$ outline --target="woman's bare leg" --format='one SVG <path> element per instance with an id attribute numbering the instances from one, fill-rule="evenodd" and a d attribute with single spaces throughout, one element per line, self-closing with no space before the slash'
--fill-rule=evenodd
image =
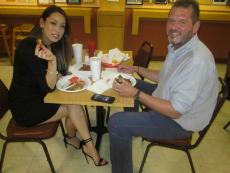
<path id="1" fill-rule="evenodd" d="M 77 137 L 76 135 L 76 131 L 77 131 L 73 123 L 72 124 L 72 120 L 67 116 L 65 119 L 65 125 L 67 132 L 66 136 L 65 137 L 65 142 L 72 145 L 77 149 L 80 149 L 81 147 L 80 141 Z"/>
<path id="2" fill-rule="evenodd" d="M 72 122 L 72 121 L 68 116 L 68 109 L 67 105 L 61 105 L 58 110 L 56 114 L 48 120 L 42 123 L 54 122 L 55 121 L 61 120 L 64 116 L 65 118 L 65 126 L 67 133 L 67 137 L 65 139 L 67 143 L 71 144 L 76 148 L 80 148 L 80 141 L 76 136 L 75 138 L 76 134 L 76 128 Z"/>
<path id="3" fill-rule="evenodd" d="M 84 111 L 82 107 L 80 106 L 72 105 L 68 105 L 69 116 L 76 128 L 77 128 L 78 132 L 82 138 L 84 140 L 89 139 L 91 137 L 88 129 L 88 125 Z M 92 141 L 89 142 L 85 144 L 87 145 L 82 146 L 84 147 L 84 151 L 92 157 L 96 164 L 99 162 L 100 157 Z M 76 117 L 76 112 L 79 115 L 77 116 Z M 104 162 L 106 162 L 105 160 Z"/>
<path id="4" fill-rule="evenodd" d="M 76 129 L 73 123 L 72 124 L 72 120 L 67 116 L 65 119 L 65 125 L 67 132 L 68 136 L 71 137 L 75 136 L 76 134 Z"/>
<path id="5" fill-rule="evenodd" d="M 88 129 L 88 125 L 84 111 L 81 105 L 61 105 L 59 109 L 55 115 L 45 122 L 51 122 L 59 120 L 63 117 L 66 117 L 70 119 L 66 121 L 71 121 L 71 123 L 68 122 L 66 129 L 67 129 L 67 132 L 71 133 L 76 130 L 77 130 L 79 134 L 82 138 L 84 140 L 88 139 L 91 137 Z M 86 153 L 93 157 L 93 159 L 95 162 L 97 164 L 100 158 L 100 157 L 92 141 L 89 141 L 84 147 L 84 149 L 85 153 Z M 102 164 L 106 162 L 105 160 Z"/>

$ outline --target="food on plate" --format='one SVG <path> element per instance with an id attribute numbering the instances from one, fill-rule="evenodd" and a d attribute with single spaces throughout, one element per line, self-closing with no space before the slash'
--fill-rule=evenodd
<path id="1" fill-rule="evenodd" d="M 70 85 L 75 83 L 79 83 L 77 82 L 81 79 L 79 77 L 75 76 L 74 76 L 69 79 Z"/>
<path id="2" fill-rule="evenodd" d="M 114 67 L 120 64 L 121 62 L 122 64 L 122 59 L 117 58 L 116 56 L 112 57 L 109 57 L 108 54 L 103 54 L 102 60 L 102 64 L 107 67 Z"/>
<path id="3" fill-rule="evenodd" d="M 121 84 L 123 79 L 124 80 L 125 80 L 129 82 L 130 83 L 131 83 L 130 79 L 125 78 L 121 75 L 118 75 L 114 80 L 118 83 L 120 83 Z"/>
<path id="4" fill-rule="evenodd" d="M 114 59 L 112 59 L 112 64 L 116 64 L 120 63 L 118 60 Z"/>
<path id="5" fill-rule="evenodd" d="M 83 64 L 83 66 L 79 69 L 82 71 L 90 71 L 90 65 Z"/>
<path id="6" fill-rule="evenodd" d="M 67 87 L 67 90 L 71 90 L 71 91 L 75 90 L 79 90 L 83 88 L 85 84 L 85 81 L 84 81 L 78 77 L 77 76 L 73 76 L 73 77 L 69 79 L 69 87 Z"/>

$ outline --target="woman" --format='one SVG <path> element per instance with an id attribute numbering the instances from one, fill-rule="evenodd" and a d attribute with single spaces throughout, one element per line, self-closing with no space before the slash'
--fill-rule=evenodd
<path id="1" fill-rule="evenodd" d="M 54 6 L 50 6 L 44 10 L 44 11 L 40 18 L 39 25 L 32 30 L 29 37 L 23 40 L 17 48 L 16 50 L 14 64 L 14 72 L 9 94 L 10 108 L 13 116 L 16 122 L 24 126 L 34 126 L 38 124 L 48 123 L 59 120 L 65 116 L 65 124 L 67 132 L 64 142 L 78 149 L 82 148 L 82 151 L 85 156 L 89 156 L 94 162 L 95 166 L 103 166 L 107 164 L 107 161 L 101 158 L 95 148 L 87 126 L 85 115 L 81 105 L 64 105 L 43 103 L 44 98 L 48 92 L 52 92 L 55 88 L 56 83 L 60 75 L 66 75 L 68 71 L 68 67 L 70 64 L 72 55 L 71 50 L 71 45 L 69 41 L 69 25 L 66 14 L 60 7 Z M 76 136 L 76 130 L 82 138 L 82 143 Z"/>

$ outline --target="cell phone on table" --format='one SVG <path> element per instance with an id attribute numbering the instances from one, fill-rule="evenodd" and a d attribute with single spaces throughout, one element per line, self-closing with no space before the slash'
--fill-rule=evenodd
<path id="1" fill-rule="evenodd" d="M 115 97 L 103 95 L 101 94 L 95 94 L 90 98 L 93 100 L 106 103 L 110 103 L 110 104 L 114 102 L 115 98 Z"/>

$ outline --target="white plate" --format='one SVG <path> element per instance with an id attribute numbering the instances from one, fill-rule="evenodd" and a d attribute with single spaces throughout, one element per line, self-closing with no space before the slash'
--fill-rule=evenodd
<path id="1" fill-rule="evenodd" d="M 120 75 L 124 78 L 130 80 L 130 81 L 133 87 L 134 86 L 136 85 L 136 79 L 132 76 L 128 74 L 123 73 L 119 73 L 116 77 Z"/>
<path id="2" fill-rule="evenodd" d="M 89 78 L 85 77 L 77 76 L 78 77 L 85 82 L 85 86 L 84 84 L 83 88 L 74 90 L 68 90 L 67 88 L 70 83 L 69 80 L 70 79 L 75 76 L 77 75 L 67 75 L 69 76 L 64 76 L 58 80 L 57 84 L 56 85 L 57 89 L 58 89 L 65 92 L 78 92 L 84 90 L 89 86 L 91 85 L 91 80 L 90 82 Z"/>

